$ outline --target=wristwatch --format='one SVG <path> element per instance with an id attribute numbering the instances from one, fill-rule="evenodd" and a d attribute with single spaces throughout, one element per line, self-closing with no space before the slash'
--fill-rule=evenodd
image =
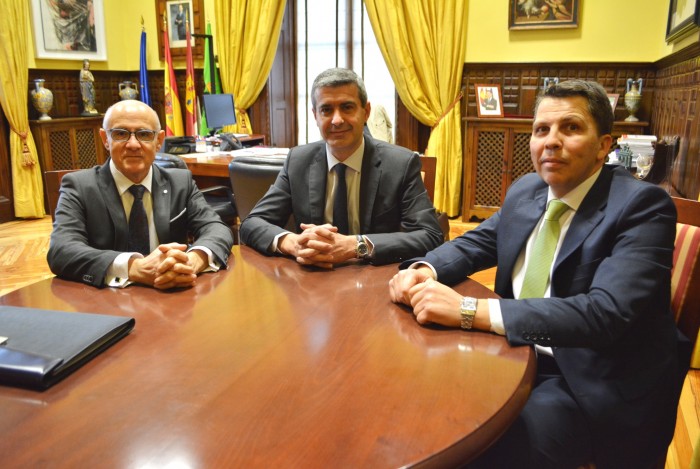
<path id="1" fill-rule="evenodd" d="M 356 235 L 357 240 L 356 253 L 356 257 L 360 259 L 365 259 L 369 257 L 369 247 L 365 241 L 363 235 Z"/>
<path id="2" fill-rule="evenodd" d="M 460 308 L 461 322 L 460 327 L 465 330 L 470 330 L 473 326 L 473 321 L 476 313 L 477 305 L 477 299 L 473 297 L 463 297 L 461 303 Z"/>

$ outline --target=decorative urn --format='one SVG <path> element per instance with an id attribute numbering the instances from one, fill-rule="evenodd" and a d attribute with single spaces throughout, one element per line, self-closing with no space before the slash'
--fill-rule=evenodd
<path id="1" fill-rule="evenodd" d="M 627 80 L 627 91 L 624 97 L 625 106 L 630 115 L 624 120 L 628 122 L 636 122 L 640 120 L 635 115 L 639 108 L 641 100 L 642 85 L 643 81 L 641 78 L 635 81 L 631 78 Z"/>
<path id="2" fill-rule="evenodd" d="M 136 88 L 134 83 L 130 81 L 124 81 L 119 84 L 119 95 L 121 100 L 137 99 L 138 95 L 138 91 Z"/>
<path id="3" fill-rule="evenodd" d="M 52 108 L 53 102 L 53 94 L 49 89 L 44 87 L 45 79 L 34 79 L 35 89 L 31 91 L 31 96 L 32 102 L 37 111 L 41 113 L 39 120 L 52 120 L 48 113 Z"/>

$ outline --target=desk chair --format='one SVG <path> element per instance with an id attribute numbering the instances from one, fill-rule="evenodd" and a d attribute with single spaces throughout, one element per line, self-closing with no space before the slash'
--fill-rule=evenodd
<path id="1" fill-rule="evenodd" d="M 47 171 L 44 173 L 46 192 L 48 203 L 49 212 L 52 218 L 52 222 L 55 221 L 55 212 L 59 196 L 61 181 L 64 175 L 78 170 L 72 169 L 70 170 L 59 170 Z"/>
<path id="2" fill-rule="evenodd" d="M 245 219 L 275 181 L 284 164 L 285 158 L 266 156 L 236 156 L 229 164 L 229 174 L 234 196 L 234 203 L 241 222 Z"/>
<path id="3" fill-rule="evenodd" d="M 237 214 L 234 203 L 232 191 L 229 187 L 221 185 L 200 189 L 204 197 L 207 202 L 221 218 L 223 222 L 233 228 L 237 226 Z M 153 163 L 164 169 L 174 168 L 183 169 L 187 169 L 187 165 L 179 156 L 167 153 L 157 153 Z M 234 238 L 237 238 L 237 231 L 234 230 Z"/>
<path id="4" fill-rule="evenodd" d="M 422 165 L 421 174 L 425 187 L 429 197 L 433 201 L 434 197 L 436 174 L 436 168 L 437 158 L 433 156 L 427 156 L 418 154 Z M 449 220 L 446 213 L 435 210 L 445 241 L 449 241 L 450 235 Z"/>

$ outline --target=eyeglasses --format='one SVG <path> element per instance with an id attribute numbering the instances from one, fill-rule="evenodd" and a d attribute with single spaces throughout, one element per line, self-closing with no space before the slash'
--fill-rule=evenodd
<path id="1" fill-rule="evenodd" d="M 126 129 L 118 128 L 108 129 L 105 131 L 108 132 L 113 141 L 118 141 L 123 142 L 128 141 L 133 134 L 139 142 L 150 142 L 154 141 L 158 132 L 156 131 L 144 129 L 137 130 L 132 132 Z"/>

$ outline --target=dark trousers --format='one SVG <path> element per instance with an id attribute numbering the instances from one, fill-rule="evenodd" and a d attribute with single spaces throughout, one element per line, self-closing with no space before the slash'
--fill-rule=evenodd
<path id="1" fill-rule="evenodd" d="M 528 401 L 518 417 L 513 424 L 500 439 L 475 461 L 465 467 L 477 469 L 535 468 L 539 469 L 552 468 L 560 469 L 575 468 L 593 460 L 591 436 L 582 413 L 553 358 L 541 354 L 538 358 L 538 374 L 536 382 Z"/>

